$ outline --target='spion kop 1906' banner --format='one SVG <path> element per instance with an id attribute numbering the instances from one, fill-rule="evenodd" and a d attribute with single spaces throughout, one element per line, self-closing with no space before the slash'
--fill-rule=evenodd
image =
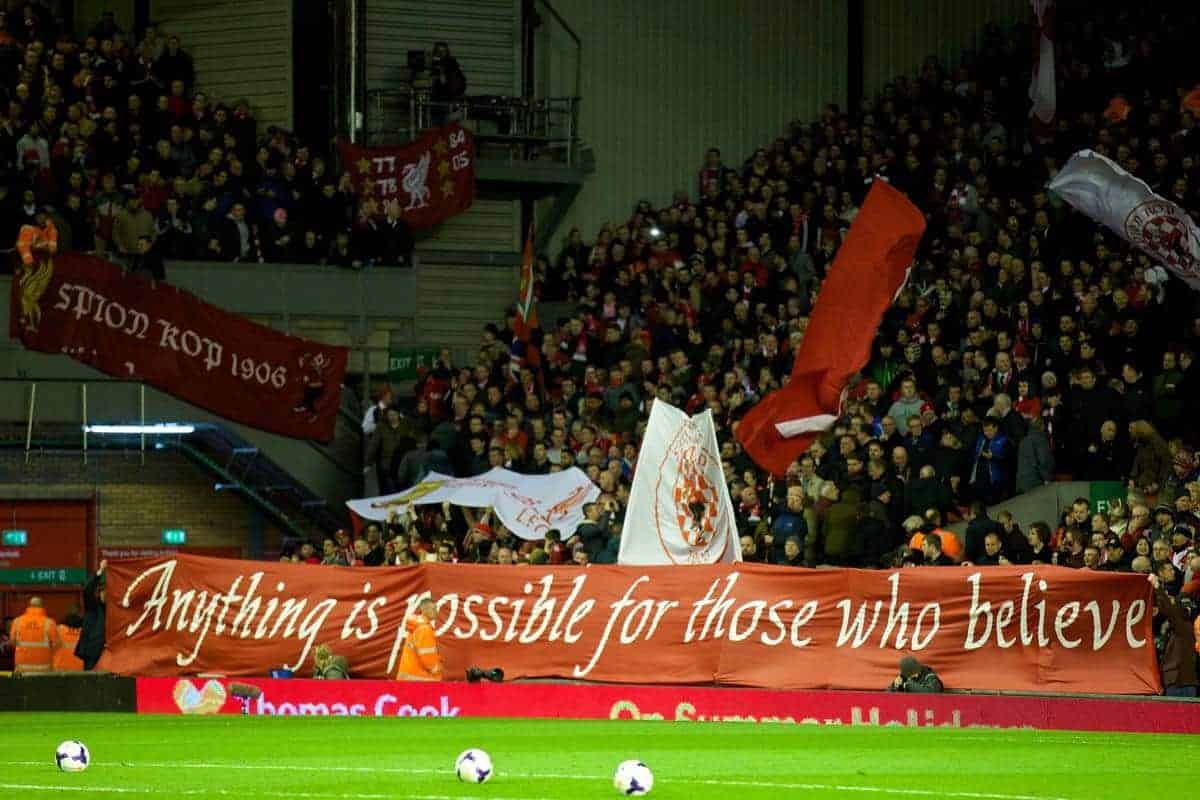
<path id="1" fill-rule="evenodd" d="M 145 382 L 176 397 L 231 420 L 285 436 L 329 441 L 333 436 L 349 351 L 287 335 L 216 307 L 175 286 L 126 275 L 118 266 L 93 256 L 66 254 L 42 259 L 20 270 L 12 283 L 10 335 L 32 350 L 65 355 L 111 376 Z"/>
<path id="2" fill-rule="evenodd" d="M 808 570 L 748 564 L 676 567 L 538 567 L 428 564 L 401 568 L 344 568 L 238 561 L 182 555 L 171 559 L 140 559 L 112 563 L 108 568 L 107 650 L 100 667 L 122 674 L 157 677 L 209 673 L 237 676 L 265 675 L 272 668 L 309 670 L 314 648 L 323 643 L 347 658 L 354 678 L 386 678 L 394 674 L 404 639 L 404 619 L 426 591 L 438 597 L 438 639 L 447 675 L 461 675 L 467 666 L 502 667 L 509 678 L 548 677 L 626 683 L 721 684 L 783 689 L 881 689 L 896 675 L 899 655 L 909 652 L 937 670 L 948 688 L 1141 694 L 1161 691 L 1151 628 L 1150 589 L 1143 577 L 1049 567 L 933 568 L 892 571 Z"/>

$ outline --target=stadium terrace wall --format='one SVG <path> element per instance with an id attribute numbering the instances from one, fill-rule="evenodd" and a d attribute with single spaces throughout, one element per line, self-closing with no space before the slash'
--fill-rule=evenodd
<path id="1" fill-rule="evenodd" d="M 257 120 L 260 135 L 264 135 L 270 125 L 292 130 L 294 106 L 292 1 L 286 0 L 149 0 L 150 17 L 164 33 L 180 35 L 183 49 L 192 56 L 197 77 L 196 89 L 231 105 L 244 98 L 248 101 Z"/>
<path id="2" fill-rule="evenodd" d="M 915 77 L 927 56 L 936 55 L 944 68 L 955 68 L 963 51 L 979 47 L 986 27 L 990 23 L 1008 24 L 1030 18 L 1030 4 L 1025 0 L 971 0 L 967 2 L 940 0 L 864 0 L 864 42 L 863 65 L 864 89 L 868 97 L 881 90 L 886 83 L 901 75 Z"/>
<path id="3" fill-rule="evenodd" d="M 644 197 L 657 206 L 666 205 L 674 190 L 686 188 L 695 197 L 697 175 L 707 147 L 721 147 L 726 163 L 737 168 L 752 151 L 783 132 L 792 119 L 812 119 L 826 102 L 846 103 L 846 4 L 840 0 L 759 0 L 736 3 L 720 0 L 645 3 L 638 0 L 554 0 L 554 6 L 582 39 L 581 134 L 597 153 L 597 169 L 575 201 L 558 233 L 562 236 L 578 225 L 589 242 L 601 224 L 626 220 L 636 202 Z M 575 94 L 576 58 L 575 44 L 555 25 L 543 25 L 537 45 L 538 72 L 546 77 L 538 94 L 565 96 Z"/>
<path id="4" fill-rule="evenodd" d="M 232 682 L 224 679 L 140 678 L 136 680 L 138 713 L 193 714 L 316 715 L 423 717 L 475 717 L 646 720 L 816 725 L 879 725 L 893 727 L 1012 728 L 1161 733 L 1200 733 L 1200 705 L 1185 701 L 1079 698 L 1042 696 L 913 695 L 864 692 L 802 692 L 684 687 L 614 686 L 545 683 L 493 684 L 245 679 L 239 683 L 261 689 L 260 698 L 244 701 L 232 695 Z"/>
<path id="5" fill-rule="evenodd" d="M 597 168 L 569 212 L 558 236 L 578 225 L 589 242 L 603 223 L 625 221 L 639 198 L 661 207 L 676 189 L 686 188 L 695 198 L 697 173 L 707 147 L 720 147 L 726 164 L 738 168 L 751 153 L 785 131 L 790 120 L 812 121 L 827 103 L 848 103 L 848 4 L 839 0 L 757 0 L 752 3 L 703 0 L 681 3 L 646 3 L 635 0 L 555 0 L 554 6 L 582 38 L 580 129 L 584 140 L 596 148 Z M 1028 0 L 863 0 L 863 80 L 868 97 L 898 75 L 915 76 L 926 57 L 936 54 L 945 66 L 955 67 L 963 50 L 978 47 L 988 22 L 1010 23 L 1029 17 Z M 540 95 L 563 96 L 574 94 L 577 58 L 574 43 L 554 24 L 539 28 L 536 53 Z"/>
<path id="6" fill-rule="evenodd" d="M 100 553 L 114 549 L 134 556 L 142 548 L 161 549 L 161 531 L 169 527 L 186 529 L 188 547 L 200 552 L 246 555 L 247 533 L 251 523 L 252 506 L 237 492 L 214 492 L 213 480 L 175 451 L 148 451 L 144 466 L 136 452 L 90 452 L 87 465 L 79 453 L 36 452 L 27 465 L 23 450 L 0 450 L 0 509 L 7 500 L 95 499 L 96 543 Z M 261 525 L 264 551 L 278 551 L 281 532 L 264 518 L 255 524 Z"/>

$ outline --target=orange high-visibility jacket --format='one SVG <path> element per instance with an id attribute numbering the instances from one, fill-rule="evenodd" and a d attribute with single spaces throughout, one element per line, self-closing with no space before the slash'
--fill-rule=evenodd
<path id="1" fill-rule="evenodd" d="M 54 652 L 52 665 L 55 672 L 76 671 L 84 671 L 83 661 L 76 656 L 74 651 L 80 637 L 81 629 L 71 627 L 65 624 L 59 624 L 58 631 L 60 645 Z"/>
<path id="2" fill-rule="evenodd" d="M 401 680 L 415 680 L 436 681 L 442 679 L 442 670 L 435 632 L 432 623 L 423 615 L 418 613 L 409 616 L 406 622 L 407 635 L 404 643 L 396 679 Z"/>
<path id="3" fill-rule="evenodd" d="M 53 221 L 47 220 L 46 225 L 41 228 L 31 224 L 23 225 L 20 230 L 17 245 L 23 264 L 29 265 L 35 261 L 34 250 L 39 247 L 46 250 L 50 255 L 57 253 L 58 233 Z"/>
<path id="4" fill-rule="evenodd" d="M 53 662 L 53 653 L 58 644 L 57 628 L 53 619 L 48 616 L 43 608 L 30 607 L 12 623 L 11 636 L 15 648 L 14 659 L 14 671 L 19 673 L 40 672 L 49 672 Z"/>

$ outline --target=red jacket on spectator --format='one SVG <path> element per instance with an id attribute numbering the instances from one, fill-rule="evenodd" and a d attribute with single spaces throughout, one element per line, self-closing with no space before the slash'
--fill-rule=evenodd
<path id="1" fill-rule="evenodd" d="M 739 269 L 740 273 L 751 272 L 755 275 L 756 286 L 761 289 L 766 287 L 769 279 L 769 271 L 765 263 L 761 261 L 755 262 L 748 259 L 741 263 Z"/>

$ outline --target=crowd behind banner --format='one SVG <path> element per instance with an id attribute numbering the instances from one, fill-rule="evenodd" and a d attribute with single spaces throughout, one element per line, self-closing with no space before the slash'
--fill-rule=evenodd
<path id="1" fill-rule="evenodd" d="M 1044 187 L 1071 154 L 1086 147 L 1108 156 L 1194 216 L 1200 211 L 1200 71 L 1189 53 L 1197 8 L 1135 8 L 1108 2 L 1089 5 L 1087 20 L 1059 19 L 1057 117 L 1050 127 L 1030 125 L 1028 100 L 1031 30 L 990 27 L 957 65 L 928 58 L 916 76 L 895 79 L 858 110 L 828 105 L 816 121 L 797 122 L 740 163 L 710 149 L 692 187 L 680 187 L 666 207 L 640 200 L 628 216 L 593 232 L 571 231 L 561 250 L 535 259 L 536 296 L 569 312 L 542 322 L 531 343 L 541 354 L 511 374 L 514 315 L 485 328 L 474 363 L 453 364 L 447 351 L 421 376 L 411 406 L 382 392 L 366 415 L 372 467 L 387 490 L 400 490 L 417 481 L 428 463 L 449 464 L 460 477 L 500 466 L 535 474 L 579 465 L 602 490 L 590 526 L 534 546 L 457 512 L 434 509 L 391 530 L 368 530 L 364 547 L 378 559 L 604 563 L 619 547 L 629 486 L 653 397 L 695 413 L 710 408 L 718 425 L 722 464 L 734 501 L 744 561 L 791 565 L 1058 564 L 1084 569 L 1155 574 L 1186 622 L 1157 617 L 1162 652 L 1176 636 L 1190 653 L 1200 565 L 1193 542 L 1200 523 L 1196 420 L 1200 407 L 1200 318 L 1195 295 L 1144 254 L 1071 209 Z M 823 276 L 873 180 L 887 180 L 923 209 L 928 225 L 908 283 L 884 318 L 871 359 L 834 428 L 792 466 L 784 480 L 772 480 L 740 450 L 733 432 L 746 411 L 788 375 Z M 1083 496 L 1062 514 L 1024 525 L 988 515 L 985 508 L 1059 479 L 1122 483 L 1122 502 L 1098 504 Z M 961 536 L 947 526 L 966 522 Z"/>
<path id="2" fill-rule="evenodd" d="M 1085 147 L 1107 156 L 1193 216 L 1200 210 L 1200 65 L 1191 52 L 1200 9 L 1188 4 L 1131 6 L 1106 0 L 1088 5 L 1085 19 L 1059 19 L 1057 117 L 1049 128 L 1029 122 L 1030 29 L 989 27 L 957 65 L 928 58 L 916 75 L 894 79 L 859 109 L 826 106 L 817 119 L 797 122 L 747 157 L 708 150 L 695 181 L 660 208 L 645 199 L 600 231 L 572 231 L 560 251 L 535 260 L 536 295 L 573 309 L 560 319 L 543 319 L 530 344 L 542 355 L 510 373 L 513 317 L 486 327 L 474 363 L 452 364 L 447 350 L 421 378 L 411 407 L 382 394 L 367 415 L 371 464 L 385 493 L 410 487 L 431 469 L 468 477 L 496 467 L 543 474 L 575 463 L 602 489 L 579 528 L 525 544 L 474 511 L 431 508 L 406 521 L 367 527 L 360 544 L 344 533 L 285 555 L 298 560 L 407 563 L 415 560 L 602 563 L 617 552 L 641 434 L 654 396 L 691 412 L 713 410 L 745 560 L 796 566 L 1036 563 L 1153 573 L 1185 621 L 1162 612 L 1156 619 L 1160 651 L 1178 660 L 1200 582 L 1196 552 L 1200 323 L 1195 296 L 1150 258 L 1068 208 L 1044 187 L 1071 154 Z M 355 197 L 321 152 L 278 129 L 259 134 L 246 102 L 221 102 L 194 90 L 195 77 L 180 42 L 151 33 L 135 47 L 108 17 L 82 42 L 58 33 L 49 17 L 33 3 L 0 26 L 0 56 L 14 68 L 0 73 L 0 235 L 7 242 L 48 203 L 60 229 L 60 247 L 133 255 L 148 242 L 167 256 L 364 265 L 385 245 L 373 200 Z M 775 481 L 742 454 L 732 433 L 748 408 L 786 377 L 826 269 L 873 180 L 888 180 L 926 213 L 928 226 L 907 287 L 884 318 L 873 355 L 834 429 Z M 1061 517 L 1022 527 L 986 517 L 983 508 L 1061 477 L 1126 483 L 1126 500 L 1101 510 L 1084 498 Z M 1194 662 L 1171 680 L 1195 686 Z M 961 539 L 944 526 L 962 517 L 970 523 Z"/>

